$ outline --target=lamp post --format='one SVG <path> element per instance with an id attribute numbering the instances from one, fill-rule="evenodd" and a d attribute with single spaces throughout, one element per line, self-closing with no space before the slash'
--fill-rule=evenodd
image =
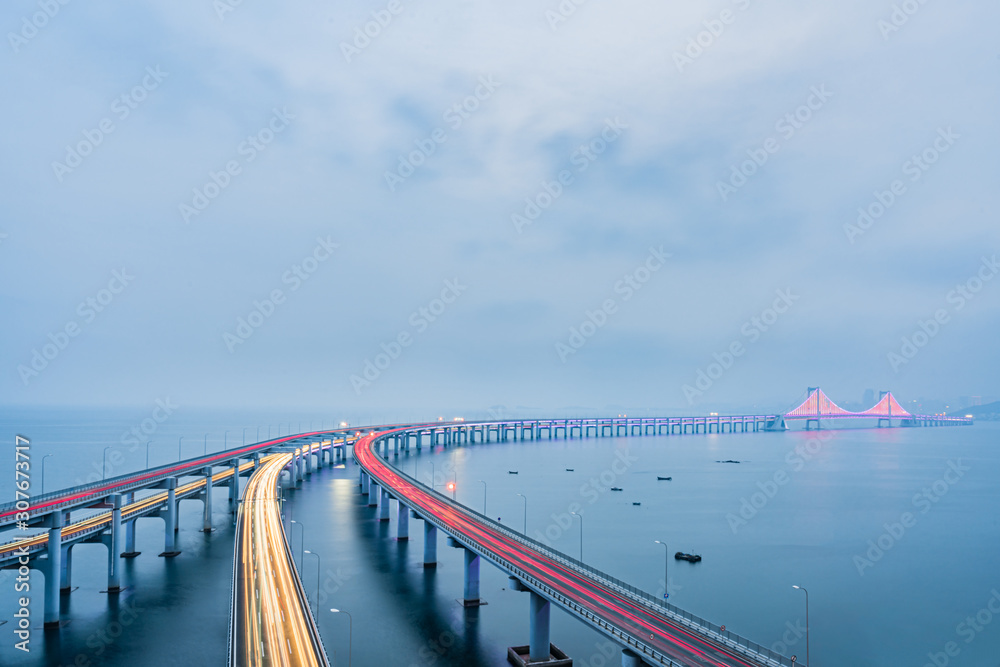
<path id="1" fill-rule="evenodd" d="M 300 528 L 300 563 L 305 559 L 301 554 L 303 553 L 304 539 L 304 526 L 299 522 L 295 520 L 290 520 L 290 525 L 298 525 Z"/>
<path id="2" fill-rule="evenodd" d="M 182 451 L 182 442 L 183 436 L 180 436 L 178 440 L 178 461 L 182 460 L 181 459 Z"/>
<path id="3" fill-rule="evenodd" d="M 577 516 L 580 520 L 580 561 L 583 562 L 583 519 L 582 514 L 575 512 L 571 512 L 572 515 Z"/>
<path id="4" fill-rule="evenodd" d="M 349 667 L 351 666 L 352 656 L 352 647 L 353 625 L 353 619 L 350 613 L 342 610 L 336 609 L 329 610 L 334 613 L 345 613 L 349 618 Z"/>
<path id="5" fill-rule="evenodd" d="M 227 429 L 224 433 L 224 451 L 229 449 L 228 448 L 227 440 L 228 438 L 228 431 Z"/>
<path id="6" fill-rule="evenodd" d="M 205 433 L 204 440 L 203 455 L 207 455 L 207 439 L 208 433 Z"/>
<path id="7" fill-rule="evenodd" d="M 432 471 L 431 482 L 432 489 L 436 488 L 436 480 L 435 465 L 433 461 L 430 463 Z"/>
<path id="8" fill-rule="evenodd" d="M 669 596 L 669 581 L 668 577 L 669 555 L 669 549 L 667 543 L 659 540 L 654 540 L 655 543 L 663 545 L 665 548 L 665 566 L 664 591 L 665 589 L 664 597 L 666 600 Z"/>
<path id="9" fill-rule="evenodd" d="M 102 456 L 102 481 L 106 478 L 107 465 L 106 460 L 106 455 L 108 451 L 113 447 L 111 446 L 106 446 L 103 451 Z"/>
<path id="10" fill-rule="evenodd" d="M 47 454 L 42 457 L 41 470 L 41 494 L 44 495 L 44 486 L 45 464 L 45 460 L 53 454 Z"/>
<path id="11" fill-rule="evenodd" d="M 449 482 L 446 487 L 448 490 L 452 491 L 453 499 L 454 502 L 455 500 L 456 490 L 457 486 L 455 482 Z"/>
<path id="12" fill-rule="evenodd" d="M 483 514 L 486 515 L 487 499 L 487 485 L 485 481 L 481 480 L 479 480 L 484 486 L 484 495 Z"/>
<path id="13" fill-rule="evenodd" d="M 149 470 L 149 447 L 152 441 L 147 441 L 146 446 L 146 467 L 145 469 Z"/>
<path id="14" fill-rule="evenodd" d="M 524 514 L 523 529 L 522 533 L 526 536 L 526 526 L 527 504 L 527 499 L 524 494 L 518 493 L 517 495 L 523 498 L 524 504 Z"/>
<path id="15" fill-rule="evenodd" d="M 808 591 L 804 588 L 797 585 L 793 585 L 793 588 L 801 590 L 805 593 L 806 599 L 806 640 L 807 656 L 806 663 L 807 667 L 810 663 L 809 646 L 809 610 Z"/>
<path id="16" fill-rule="evenodd" d="M 318 596 L 320 588 L 321 560 L 320 555 L 316 553 L 309 550 L 306 550 L 302 553 L 316 556 L 317 560 L 317 574 L 316 597 L 316 611 L 318 615 L 318 608 L 319 600 Z M 304 562 L 303 565 L 304 568 Z"/>
<path id="17" fill-rule="evenodd" d="M 242 446 L 246 446 L 246 433 L 247 427 L 243 427 L 242 432 Z"/>

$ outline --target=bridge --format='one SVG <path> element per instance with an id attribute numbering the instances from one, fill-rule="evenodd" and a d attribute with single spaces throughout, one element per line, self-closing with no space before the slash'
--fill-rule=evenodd
<path id="1" fill-rule="evenodd" d="M 866 410 L 859 412 L 853 412 L 842 408 L 828 398 L 820 387 L 811 387 L 807 389 L 808 396 L 801 404 L 783 416 L 784 420 L 805 420 L 807 430 L 814 424 L 819 428 L 821 419 L 876 419 L 878 427 L 892 426 L 892 419 L 899 420 L 899 426 L 937 426 L 970 425 L 974 422 L 971 418 L 951 417 L 943 415 L 916 415 L 904 410 L 890 391 L 883 391 L 877 404 Z"/>
<path id="2" fill-rule="evenodd" d="M 178 504 L 183 499 L 201 500 L 204 506 L 203 531 L 212 531 L 212 488 L 226 485 L 237 531 L 234 571 L 230 649 L 230 665 L 329 664 L 291 557 L 280 516 L 279 479 L 284 469 L 291 485 L 300 484 L 316 467 L 346 461 L 351 444 L 360 470 L 358 483 L 383 522 L 389 520 L 390 502 L 396 502 L 398 539 L 407 539 L 410 517 L 424 521 L 424 566 L 436 565 L 437 532 L 445 533 L 451 546 L 465 550 L 465 604 L 478 604 L 479 563 L 483 559 L 509 574 L 512 589 L 530 592 L 530 641 L 522 656 L 512 649 L 511 659 L 528 663 L 559 653 L 549 640 L 549 609 L 553 603 L 623 646 L 623 665 L 699 665 L 790 666 L 793 662 L 723 628 L 699 618 L 514 531 L 426 487 L 386 462 L 394 454 L 428 445 L 456 446 L 522 440 L 750 432 L 785 429 L 785 420 L 806 420 L 807 427 L 824 419 L 875 419 L 904 426 L 972 424 L 972 419 L 910 414 L 887 392 L 875 407 L 855 413 L 838 407 L 818 388 L 810 388 L 806 401 L 788 413 L 690 417 L 592 418 L 437 422 L 316 431 L 286 436 L 76 487 L 0 505 L 0 527 L 36 533 L 0 544 L 0 567 L 41 570 L 45 578 L 44 611 L 45 628 L 60 627 L 59 597 L 72 591 L 72 548 L 79 543 L 101 543 L 108 548 L 108 594 L 121 591 L 119 557 L 135 558 L 134 525 L 139 518 L 156 518 L 164 521 L 164 557 L 177 556 Z M 251 477 L 241 491 L 241 477 Z"/>

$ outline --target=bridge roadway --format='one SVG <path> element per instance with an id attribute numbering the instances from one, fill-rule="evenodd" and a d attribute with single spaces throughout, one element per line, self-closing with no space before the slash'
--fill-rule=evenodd
<path id="1" fill-rule="evenodd" d="M 222 452 L 218 452 L 146 470 L 29 498 L 29 507 L 27 511 L 27 524 L 36 523 L 53 512 L 85 508 L 91 504 L 100 503 L 111 494 L 132 492 L 157 486 L 167 478 L 191 476 L 208 467 L 230 465 L 233 460 L 251 458 L 279 446 L 290 445 L 302 439 L 340 437 L 352 432 L 363 432 L 368 429 L 347 429 L 343 430 L 312 432 L 278 438 Z M 25 518 L 15 502 L 0 504 L 0 530 Z"/>
<path id="2" fill-rule="evenodd" d="M 234 667 L 266 666 L 271 667 L 330 667 L 284 532 L 279 504 L 277 487 L 281 471 L 293 461 L 293 453 L 269 455 L 248 483 L 237 522 L 229 654 L 229 666 Z"/>
<path id="3" fill-rule="evenodd" d="M 376 450 L 383 445 L 387 456 L 389 439 L 399 440 L 408 429 L 391 429 L 363 436 L 355 445 L 355 458 L 380 493 L 386 493 L 413 511 L 417 517 L 440 528 L 468 550 L 491 562 L 526 588 L 559 606 L 620 644 L 625 644 L 650 664 L 669 665 L 730 667 L 791 666 L 791 660 L 695 617 L 527 538 L 423 485 L 384 461 Z M 449 425 L 460 430 L 479 425 Z"/>

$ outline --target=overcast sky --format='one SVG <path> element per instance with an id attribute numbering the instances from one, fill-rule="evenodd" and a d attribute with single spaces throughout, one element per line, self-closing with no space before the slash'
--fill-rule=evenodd
<path id="1" fill-rule="evenodd" d="M 73 2 L 9 0 L 3 10 L 0 236 L 0 403 L 11 405 L 145 405 L 167 396 L 186 405 L 437 409 L 641 407 L 697 413 L 756 405 L 790 407 L 809 385 L 821 385 L 834 400 L 859 401 L 865 389 L 892 389 L 903 402 L 920 397 L 998 396 L 1000 297 L 997 163 L 1000 101 L 1000 5 L 987 1 L 801 3 L 754 0 L 705 2 L 411 2 Z"/>

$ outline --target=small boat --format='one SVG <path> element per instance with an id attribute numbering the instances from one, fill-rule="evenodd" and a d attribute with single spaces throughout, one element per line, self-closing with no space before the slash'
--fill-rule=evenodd
<path id="1" fill-rule="evenodd" d="M 566 468 L 565 470 L 568 472 L 572 472 L 575 470 L 572 468 Z"/>
<path id="2" fill-rule="evenodd" d="M 611 487 L 610 490 L 613 491 L 622 491 L 624 490 L 620 487 Z"/>
<path id="3" fill-rule="evenodd" d="M 509 469 L 508 474 L 518 474 L 518 471 L 510 471 Z"/>
<path id="4" fill-rule="evenodd" d="M 675 552 L 675 560 L 683 560 L 694 563 L 701 561 L 702 557 L 699 555 L 680 552 Z"/>
<path id="5" fill-rule="evenodd" d="M 735 460 L 721 460 L 716 462 L 721 463 L 740 464 L 741 462 L 742 461 Z"/>
<path id="6" fill-rule="evenodd" d="M 671 481 L 673 477 L 668 476 L 664 477 L 665 476 L 657 476 L 657 480 L 660 481 Z"/>
<path id="7" fill-rule="evenodd" d="M 641 506 L 641 502 L 633 502 L 632 505 L 635 506 Z"/>

